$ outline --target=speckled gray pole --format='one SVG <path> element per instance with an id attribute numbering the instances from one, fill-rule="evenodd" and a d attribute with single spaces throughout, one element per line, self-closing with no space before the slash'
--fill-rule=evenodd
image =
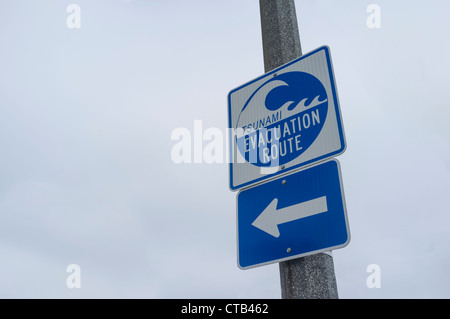
<path id="1" fill-rule="evenodd" d="M 294 0 L 260 0 L 260 8 L 263 44 L 265 72 L 267 72 L 284 64 L 302 55 L 299 33 Z M 283 299 L 337 299 L 338 295 L 332 253 L 321 253 L 279 263 L 281 287 L 281 294 Z"/>

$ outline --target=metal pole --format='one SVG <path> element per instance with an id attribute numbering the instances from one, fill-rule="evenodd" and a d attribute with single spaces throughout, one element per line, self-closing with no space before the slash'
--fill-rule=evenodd
<path id="1" fill-rule="evenodd" d="M 260 9 L 262 33 L 264 57 L 265 72 L 268 72 L 302 55 L 299 33 L 294 0 L 260 0 Z M 338 295 L 332 253 L 321 253 L 279 263 L 281 287 L 281 294 L 283 299 L 337 299 Z"/>

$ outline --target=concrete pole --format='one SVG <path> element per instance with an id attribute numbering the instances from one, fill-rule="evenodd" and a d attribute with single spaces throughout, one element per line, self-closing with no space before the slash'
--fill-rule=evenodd
<path id="1" fill-rule="evenodd" d="M 261 22 L 263 45 L 264 63 L 266 73 L 288 62 L 301 56 L 302 54 L 294 0 L 260 0 L 260 8 Z"/>
<path id="2" fill-rule="evenodd" d="M 260 9 L 262 33 L 264 57 L 265 72 L 268 72 L 302 55 L 299 33 L 294 0 L 260 0 Z M 281 287 L 281 294 L 283 299 L 338 299 L 337 285 L 335 276 L 333 258 L 331 253 L 321 253 L 279 263 Z"/>

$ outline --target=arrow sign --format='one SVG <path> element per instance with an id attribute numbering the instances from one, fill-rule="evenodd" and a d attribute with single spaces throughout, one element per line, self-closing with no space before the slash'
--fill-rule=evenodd
<path id="1" fill-rule="evenodd" d="M 328 251 L 344 247 L 350 242 L 350 235 L 339 163 L 334 159 L 276 179 L 239 191 L 237 198 L 237 244 L 238 266 L 242 269 L 246 269 L 314 254 L 319 252 Z"/>
<path id="2" fill-rule="evenodd" d="M 278 198 L 275 198 L 254 221 L 252 225 L 269 234 L 277 238 L 280 236 L 278 225 L 290 222 L 307 217 L 323 213 L 328 211 L 326 196 L 321 197 L 284 208 L 279 209 L 277 208 Z"/>

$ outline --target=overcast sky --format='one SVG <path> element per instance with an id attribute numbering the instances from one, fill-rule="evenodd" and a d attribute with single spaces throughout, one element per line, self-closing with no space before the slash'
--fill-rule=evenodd
<path id="1" fill-rule="evenodd" d="M 227 92 L 263 74 L 264 70 L 258 0 L 170 0 L 74 0 L 0 0 L 0 298 L 280 298 L 278 264 L 242 271 L 236 265 L 236 193 L 229 190 L 227 163 L 175 164 L 171 157 L 173 131 L 183 127 L 193 132 L 194 120 L 201 120 L 203 129 L 227 127 Z M 450 80 L 449 2 L 445 0 L 423 1 L 322 1 L 296 0 L 303 54 L 327 44 L 331 50 L 348 149 L 340 158 L 352 241 L 348 246 L 333 253 L 340 298 L 450 298 L 450 230 L 450 108 L 448 96 Z M 367 5 L 377 3 L 381 9 L 381 28 L 372 29 L 367 27 Z M 66 266 L 77 263 L 81 270 L 81 288 L 68 289 Z M 81 9 L 81 28 L 68 28 L 66 7 L 75 2 Z M 373 263 L 381 269 L 381 288 L 368 289 L 366 268 Z"/>

